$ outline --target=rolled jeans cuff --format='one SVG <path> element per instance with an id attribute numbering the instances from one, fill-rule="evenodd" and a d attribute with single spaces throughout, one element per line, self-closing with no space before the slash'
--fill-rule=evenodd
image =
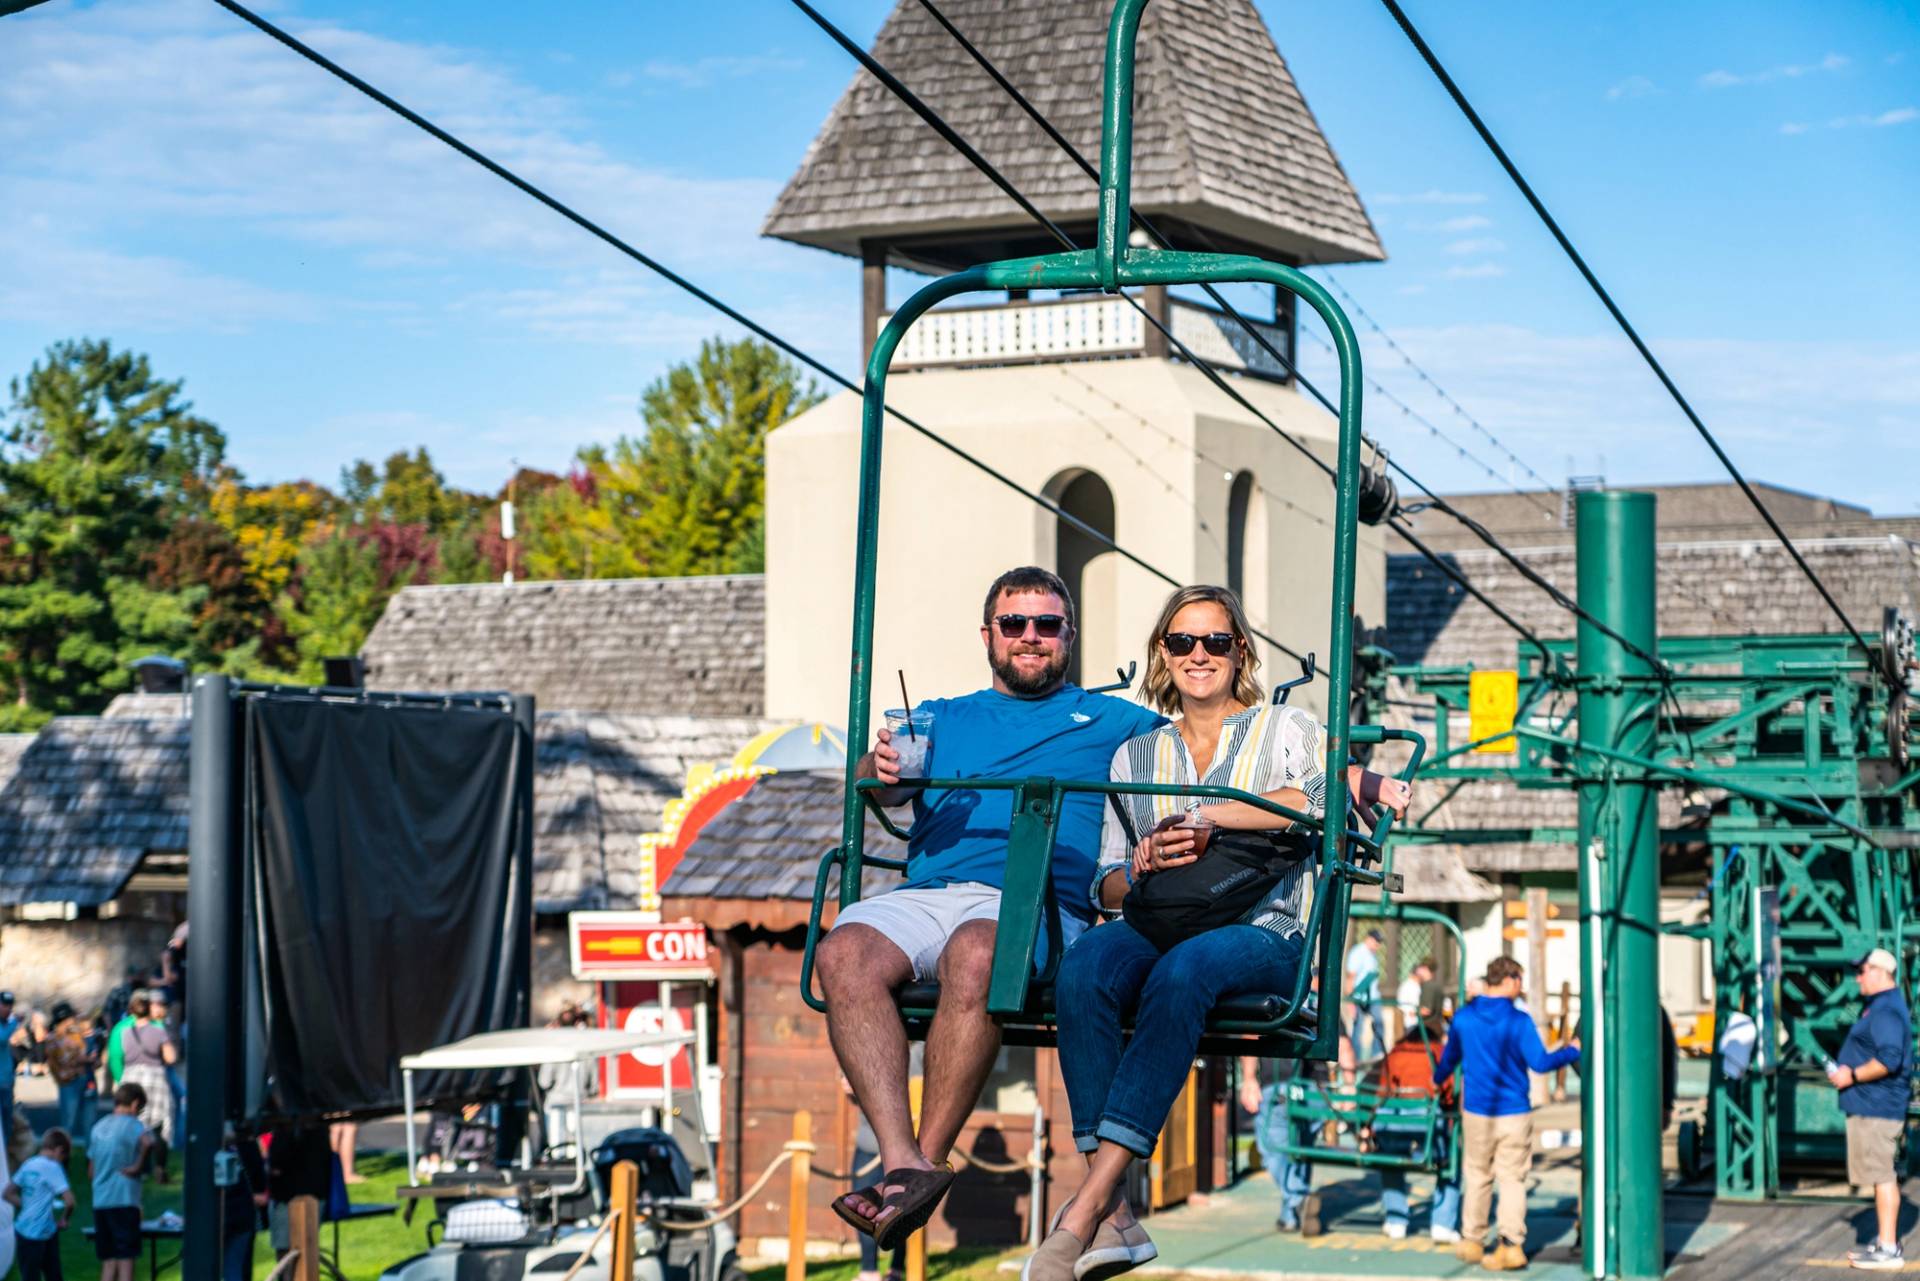
<path id="1" fill-rule="evenodd" d="M 1143 1133 L 1133 1126 L 1110 1115 L 1102 1118 L 1096 1130 L 1096 1139 L 1112 1142 L 1124 1148 L 1137 1157 L 1144 1159 L 1151 1157 L 1157 1142 L 1157 1133 Z"/>
<path id="2" fill-rule="evenodd" d="M 1088 1154 L 1097 1150 L 1100 1139 L 1094 1127 L 1081 1127 L 1075 1126 L 1073 1133 L 1073 1139 L 1076 1150 L 1083 1154 Z"/>

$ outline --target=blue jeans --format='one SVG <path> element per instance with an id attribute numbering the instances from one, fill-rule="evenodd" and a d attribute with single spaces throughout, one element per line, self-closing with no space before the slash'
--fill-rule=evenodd
<path id="1" fill-rule="evenodd" d="M 1406 1225 L 1410 1219 L 1406 1170 L 1381 1168 L 1379 1172 L 1381 1185 L 1381 1199 L 1386 1222 Z M 1461 1189 L 1443 1173 L 1439 1175 L 1430 1209 L 1430 1228 L 1458 1230 L 1461 1210 Z M 1418 1135 L 1375 1132 L 1379 1151 L 1411 1154 L 1419 1145 Z M 1434 1146 L 1435 1163 L 1445 1169 L 1448 1153 L 1444 1127 L 1436 1135 Z"/>
<path id="2" fill-rule="evenodd" d="M 82 1128 L 87 1098 L 86 1088 L 89 1083 L 88 1076 L 82 1075 L 71 1082 L 59 1084 L 57 1109 L 58 1123 L 76 1143 L 84 1143 L 91 1127 Z"/>
<path id="3" fill-rule="evenodd" d="M 1377 1000 L 1368 1005 L 1356 1005 L 1354 1018 L 1348 1031 L 1356 1059 L 1362 1060 L 1379 1055 L 1384 1055 L 1389 1047 L 1387 1024 L 1387 1003 Z M 1372 1032 L 1371 1044 L 1366 1050 L 1362 1050 L 1361 1031 L 1370 1027 Z"/>
<path id="4" fill-rule="evenodd" d="M 1290 991 L 1302 954 L 1302 941 L 1252 926 L 1235 924 L 1214 929 L 1181 943 L 1164 954 L 1122 920 L 1089 929 L 1064 953 L 1055 989 L 1059 1055 L 1073 1117 L 1076 1148 L 1090 1153 L 1105 1139 L 1141 1157 L 1150 1156 L 1175 1099 L 1185 1085 L 1209 1011 L 1220 997 L 1239 993 Z M 1122 1034 L 1122 1019 L 1133 1013 L 1135 1034 L 1129 1042 Z"/>
<path id="5" fill-rule="evenodd" d="M 252 1281 L 255 1233 L 250 1231 L 227 1237 L 223 1249 L 223 1262 L 222 1281 Z"/>
<path id="6" fill-rule="evenodd" d="M 1311 1135 L 1306 1126 L 1290 1122 L 1287 1117 L 1287 1085 L 1279 1084 L 1266 1087 L 1254 1138 L 1280 1196 L 1279 1225 L 1289 1230 L 1298 1228 L 1300 1209 L 1311 1189 L 1312 1164 L 1289 1156 L 1285 1148 L 1290 1137 L 1295 1147 L 1311 1142 Z"/>

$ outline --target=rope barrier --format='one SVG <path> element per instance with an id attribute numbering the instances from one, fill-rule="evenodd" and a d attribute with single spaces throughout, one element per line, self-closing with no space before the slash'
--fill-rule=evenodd
<path id="1" fill-rule="evenodd" d="M 300 1259 L 300 1252 L 295 1249 L 289 1251 L 276 1265 L 268 1275 L 265 1281 L 280 1281 Z"/>
<path id="2" fill-rule="evenodd" d="M 730 1205 L 700 1220 L 686 1221 L 666 1220 L 646 1211 L 642 1212 L 655 1226 L 669 1232 L 688 1232 L 702 1230 L 715 1226 L 734 1216 L 763 1189 L 777 1171 L 799 1153 L 811 1154 L 818 1150 L 813 1143 L 800 1140 L 789 1140 L 751 1186 Z"/>
<path id="3" fill-rule="evenodd" d="M 949 1154 L 949 1159 L 959 1164 L 971 1166 L 988 1173 L 999 1174 L 1015 1174 L 1045 1169 L 1045 1164 L 1037 1150 L 1030 1150 L 1027 1159 L 1003 1163 L 989 1162 L 973 1154 L 956 1150 Z"/>
<path id="4" fill-rule="evenodd" d="M 591 1259 L 594 1250 L 612 1227 L 622 1216 L 620 1211 L 616 1210 L 607 1215 L 566 1273 L 562 1276 L 561 1281 L 572 1281 Z"/>

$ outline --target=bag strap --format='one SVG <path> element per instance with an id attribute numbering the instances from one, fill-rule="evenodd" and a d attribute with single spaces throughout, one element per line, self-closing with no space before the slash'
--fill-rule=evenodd
<path id="1" fill-rule="evenodd" d="M 1113 811 L 1120 823 L 1127 840 L 1127 846 L 1130 852 L 1138 844 L 1139 838 L 1131 819 L 1123 803 L 1121 795 L 1116 793 L 1108 793 L 1107 798 Z"/>

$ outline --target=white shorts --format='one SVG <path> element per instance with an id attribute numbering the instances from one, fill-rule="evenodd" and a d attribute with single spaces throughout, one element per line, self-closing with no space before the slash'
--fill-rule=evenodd
<path id="1" fill-rule="evenodd" d="M 964 882 L 938 887 L 906 887 L 861 900 L 839 911 L 833 929 L 849 924 L 867 925 L 898 947 L 910 961 L 915 982 L 932 981 L 937 975 L 939 958 L 954 933 L 966 922 L 980 920 L 997 921 L 1000 911 L 1001 889 L 981 883 Z M 1061 916 L 1063 947 L 1073 941 L 1085 927 L 1077 918 Z M 1036 967 L 1045 967 L 1049 943 L 1044 930 L 1036 945 Z"/>

